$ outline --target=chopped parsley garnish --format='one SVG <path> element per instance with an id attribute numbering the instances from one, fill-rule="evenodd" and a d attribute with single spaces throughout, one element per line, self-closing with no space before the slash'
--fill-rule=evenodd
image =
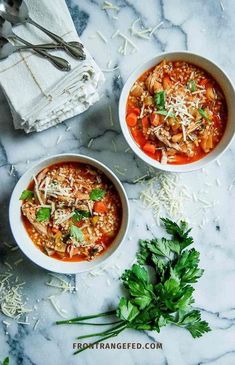
<path id="1" fill-rule="evenodd" d="M 2 365 L 9 365 L 10 364 L 9 359 L 9 357 L 7 357 L 3 360 Z"/>
<path id="2" fill-rule="evenodd" d="M 69 320 L 60 321 L 56 324 L 80 324 L 85 320 L 116 315 L 119 320 L 114 326 L 107 330 L 93 334 L 89 334 L 78 337 L 76 339 L 89 338 L 95 336 L 99 337 L 98 342 L 100 342 L 117 335 L 127 328 L 139 330 L 151 330 L 159 332 L 161 328 L 169 324 L 173 324 L 188 330 L 194 338 L 199 337 L 210 330 L 208 323 L 201 319 L 201 314 L 199 310 L 192 307 L 194 300 L 193 295 L 194 289 L 192 284 L 197 282 L 202 275 L 204 270 L 199 268 L 199 252 L 195 248 L 187 249 L 193 243 L 193 239 L 189 234 L 190 230 L 185 222 L 175 223 L 168 219 L 162 219 L 166 231 L 171 237 L 155 238 L 151 240 L 140 240 L 140 250 L 137 256 L 138 263 L 134 264 L 130 269 L 125 271 L 121 278 L 127 294 L 120 299 L 117 309 L 91 316 L 79 317 Z M 151 277 L 145 266 L 151 267 Z M 89 347 L 77 350 L 74 354 L 77 354 Z"/>
<path id="3" fill-rule="evenodd" d="M 210 121 L 210 119 L 208 115 L 207 114 L 204 109 L 199 108 L 198 111 L 203 118 L 209 121 Z"/>
<path id="4" fill-rule="evenodd" d="M 165 102 L 166 96 L 165 91 L 160 91 L 156 93 L 155 92 L 154 99 L 155 103 L 158 110 L 165 110 Z"/>
<path id="5" fill-rule="evenodd" d="M 82 230 L 74 225 L 73 224 L 70 228 L 70 236 L 74 238 L 75 240 L 79 242 L 83 242 L 84 240 L 84 236 Z"/>
<path id="6" fill-rule="evenodd" d="M 24 190 L 21 195 L 19 199 L 22 200 L 26 200 L 30 199 L 34 196 L 34 192 L 30 190 Z"/>
<path id="7" fill-rule="evenodd" d="M 51 213 L 51 208 L 45 207 L 43 207 L 39 209 L 36 214 L 36 220 L 39 222 L 43 222 L 47 220 L 49 220 Z"/>
<path id="8" fill-rule="evenodd" d="M 165 110 L 158 110 L 160 111 L 156 111 L 156 114 L 164 115 L 169 117 L 173 117 L 174 119 L 175 115 L 176 114 L 167 111 Z"/>
<path id="9" fill-rule="evenodd" d="M 75 210 L 74 214 L 72 218 L 75 222 L 78 222 L 85 218 L 89 218 L 91 215 L 89 211 L 79 210 Z"/>
<path id="10" fill-rule="evenodd" d="M 102 199 L 105 196 L 106 192 L 105 190 L 98 188 L 94 189 L 93 189 L 90 194 L 90 199 L 94 201 L 98 201 Z"/>
<path id="11" fill-rule="evenodd" d="M 196 90 L 196 82 L 193 80 L 189 80 L 188 85 L 187 83 L 188 88 L 191 92 L 195 92 Z"/>

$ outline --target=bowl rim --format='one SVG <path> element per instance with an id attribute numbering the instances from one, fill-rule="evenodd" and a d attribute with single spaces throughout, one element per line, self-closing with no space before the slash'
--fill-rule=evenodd
<path id="1" fill-rule="evenodd" d="M 74 274 L 91 271 L 98 268 L 114 255 L 115 255 L 124 242 L 129 228 L 130 220 L 130 209 L 128 197 L 123 185 L 119 179 L 112 170 L 101 162 L 91 157 L 85 155 L 73 153 L 63 153 L 54 155 L 41 159 L 24 172 L 16 184 L 12 192 L 9 204 L 9 218 L 10 228 L 16 243 L 25 256 L 29 258 L 32 262 L 49 271 L 64 274 Z M 110 247 L 104 252 L 104 254 L 91 261 L 81 261 L 73 262 L 54 259 L 43 253 L 34 243 L 29 236 L 22 222 L 20 214 L 21 201 L 19 201 L 19 196 L 22 191 L 20 185 L 24 185 L 26 190 L 28 184 L 32 179 L 33 175 L 37 174 L 46 167 L 57 163 L 62 158 L 62 162 L 71 161 L 70 159 L 76 159 L 78 162 L 90 164 L 98 170 L 102 171 L 114 185 L 122 202 L 122 206 L 123 212 L 121 225 L 119 231 Z M 84 263 L 87 267 L 82 269 L 81 267 Z M 19 237 L 23 230 L 24 237 Z M 36 252 L 34 256 L 30 252 L 30 251 Z M 21 227 L 16 226 L 20 222 Z M 113 246 L 115 242 L 115 247 Z"/>
<path id="2" fill-rule="evenodd" d="M 137 156 L 146 163 L 156 169 L 168 172 L 175 172 L 177 173 L 190 172 L 201 169 L 218 159 L 229 147 L 234 139 L 235 131 L 235 125 L 233 128 L 233 132 L 224 148 L 217 154 L 213 153 L 219 144 L 209 153 L 204 157 L 194 162 L 186 164 L 161 164 L 160 162 L 153 159 L 143 152 L 133 139 L 131 135 L 124 116 L 123 119 L 123 113 L 125 116 L 127 97 L 134 82 L 146 71 L 150 68 L 149 64 L 156 62 L 155 65 L 165 58 L 175 56 L 183 60 L 184 55 L 195 57 L 199 64 L 201 60 L 211 64 L 216 69 L 221 73 L 225 81 L 233 92 L 235 99 L 235 89 L 232 80 L 224 70 L 216 63 L 211 59 L 190 51 L 180 50 L 176 51 L 161 52 L 152 57 L 147 59 L 136 67 L 131 73 L 125 82 L 120 95 L 118 111 L 120 124 L 123 135 L 128 145 Z M 197 65 L 204 70 L 204 66 Z M 187 62 L 194 63 L 193 60 Z M 228 105 L 227 98 L 226 100 Z"/>

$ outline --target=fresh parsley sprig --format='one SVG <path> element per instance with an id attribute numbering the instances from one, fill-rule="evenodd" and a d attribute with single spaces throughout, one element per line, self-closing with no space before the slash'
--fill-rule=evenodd
<path id="1" fill-rule="evenodd" d="M 9 357 L 7 357 L 3 360 L 2 365 L 9 365 L 10 361 L 9 363 Z"/>
<path id="2" fill-rule="evenodd" d="M 100 338 L 92 344 L 100 342 L 112 337 L 116 336 L 127 328 L 139 330 L 153 330 L 160 332 L 161 328 L 169 324 L 173 324 L 188 330 L 194 338 L 199 337 L 210 330 L 208 323 L 202 320 L 200 312 L 192 307 L 194 300 L 193 296 L 194 288 L 191 284 L 196 283 L 203 273 L 203 270 L 199 268 L 199 252 L 194 249 L 187 249 L 193 242 L 193 238 L 189 235 L 191 230 L 185 222 L 175 223 L 168 219 L 161 219 L 166 231 L 171 236 L 168 238 L 155 238 L 151 240 L 140 240 L 140 248 L 137 258 L 137 263 L 123 273 L 121 278 L 128 295 L 121 298 L 116 311 L 106 312 L 84 317 L 79 317 L 66 321 L 60 321 L 56 324 L 92 324 L 83 321 L 89 319 L 116 315 L 119 321 L 105 324 L 116 324 L 108 330 L 79 337 L 77 339 L 96 337 Z M 149 266 L 155 275 L 149 275 L 148 270 Z M 85 347 L 75 352 L 75 354 L 84 351 Z M 106 325 L 103 323 L 94 323 L 97 325 Z"/>

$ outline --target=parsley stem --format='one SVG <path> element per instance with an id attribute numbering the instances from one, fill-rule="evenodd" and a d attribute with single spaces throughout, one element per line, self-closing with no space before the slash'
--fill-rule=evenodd
<path id="1" fill-rule="evenodd" d="M 110 315 L 114 315 L 116 312 L 116 310 L 111 310 L 113 311 L 109 311 L 92 315 L 88 316 L 77 317 L 69 320 L 57 321 L 56 323 L 57 325 L 64 324 L 73 324 L 79 321 L 87 320 L 88 319 L 102 317 Z"/>
<path id="2" fill-rule="evenodd" d="M 78 350 L 77 351 L 73 353 L 75 355 L 84 351 L 90 347 L 92 347 L 97 344 L 103 341 L 112 337 L 115 337 L 124 330 L 125 330 L 126 326 L 125 324 L 125 327 L 124 327 L 118 331 L 105 336 L 98 340 L 94 342 L 89 344 L 88 346 Z"/>
<path id="3" fill-rule="evenodd" d="M 81 321 L 71 323 L 73 324 L 82 325 L 87 325 L 100 326 L 104 326 L 108 325 L 117 324 L 123 322 L 121 319 L 120 321 L 110 322 L 105 323 L 101 323 L 85 322 Z"/>
<path id="4" fill-rule="evenodd" d="M 77 337 L 76 339 L 82 339 L 92 337 L 100 336 L 104 336 L 112 333 L 115 333 L 117 329 L 118 330 L 124 326 L 126 327 L 126 323 L 125 325 L 123 325 L 123 321 L 121 321 L 122 323 L 117 326 L 113 327 L 108 330 L 101 332 L 89 334 Z"/>

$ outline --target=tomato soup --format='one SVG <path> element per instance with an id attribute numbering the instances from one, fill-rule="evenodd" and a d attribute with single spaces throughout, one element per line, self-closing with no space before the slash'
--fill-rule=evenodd
<path id="1" fill-rule="evenodd" d="M 101 172 L 89 165 L 81 163 L 65 162 L 50 166 L 41 171 L 32 181 L 29 185 L 27 189 L 23 191 L 20 198 L 22 201 L 22 218 L 26 229 L 30 237 L 39 249 L 51 257 L 66 261 L 72 261 L 91 260 L 105 252 L 112 243 L 118 232 L 121 224 L 122 216 L 122 208 L 119 195 L 113 183 Z"/>
<path id="2" fill-rule="evenodd" d="M 184 164 L 191 163 L 200 159 L 207 155 L 218 144 L 222 137 L 226 126 L 227 118 L 227 107 L 224 95 L 220 87 L 213 77 L 200 68 L 192 64 L 182 61 L 171 62 L 163 59 L 163 61 L 143 74 L 134 84 L 128 96 L 126 112 L 126 121 L 130 131 L 134 139 L 143 152 L 152 158 L 164 164 Z"/>

